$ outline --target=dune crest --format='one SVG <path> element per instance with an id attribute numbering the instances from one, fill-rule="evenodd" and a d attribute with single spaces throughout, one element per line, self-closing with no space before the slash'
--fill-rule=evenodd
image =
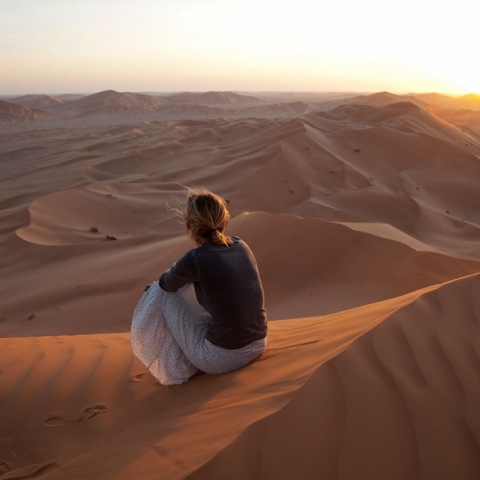
<path id="1" fill-rule="evenodd" d="M 318 367 L 283 408 L 250 426 L 233 442 L 188 478 L 209 478 L 212 474 L 220 478 L 229 472 L 230 478 L 256 478 L 266 471 L 268 478 L 389 478 L 393 479 L 432 478 L 445 479 L 450 478 L 475 479 L 480 473 L 480 438 L 478 406 L 480 399 L 480 386 L 477 380 L 480 350 L 471 346 L 480 340 L 478 328 L 480 317 L 480 277 L 476 275 L 429 290 L 396 311 L 337 356 Z M 460 353 L 466 350 L 470 352 L 466 357 Z"/>
<path id="2" fill-rule="evenodd" d="M 298 466 L 298 458 L 303 458 L 301 478 L 309 478 L 318 474 L 351 478 L 361 470 L 375 479 L 389 473 L 395 478 L 414 478 L 425 469 L 436 472 L 439 479 L 461 471 L 463 478 L 473 478 L 480 470 L 478 459 L 479 442 L 475 407 L 480 399 L 480 386 L 470 381 L 478 368 L 479 351 L 460 361 L 458 353 L 478 337 L 480 280 L 477 274 L 460 280 L 429 287 L 396 298 L 325 316 L 274 322 L 270 330 L 271 349 L 255 364 L 227 376 L 200 376 L 180 389 L 159 388 L 132 357 L 127 334 L 30 338 L 2 341 L 2 368 L 11 393 L 2 398 L 8 403 L 22 387 L 22 400 L 14 407 L 20 411 L 27 407 L 31 433 L 17 465 L 30 461 L 24 452 L 34 448 L 37 440 L 49 438 L 41 448 L 41 456 L 59 464 L 45 478 L 128 477 L 139 469 L 150 478 L 161 468 L 173 477 L 210 478 L 231 471 L 232 461 L 239 467 L 229 474 L 231 478 L 254 478 L 267 468 L 270 478 L 291 478 Z M 22 380 L 27 370 L 35 368 L 35 384 L 25 390 Z M 461 323 L 447 313 L 461 300 L 463 307 Z M 14 421 L 9 421 L 4 435 L 22 435 Z M 69 449 L 57 450 L 57 437 L 68 438 Z M 464 421 L 477 437 L 464 437 Z M 380 448 L 381 462 L 367 453 Z M 42 393 L 42 403 L 32 399 L 47 388 L 51 394 Z M 445 459 L 431 466 L 431 455 Z M 434 426 L 440 423 L 446 425 L 441 434 Z M 433 422 L 421 422 L 426 414 Z M 135 402 L 119 401 L 134 396 Z M 286 439 L 296 437 L 295 446 Z M 183 418 L 181 429 L 175 424 Z"/>
<path id="3" fill-rule="evenodd" d="M 49 115 L 48 112 L 43 111 L 37 108 L 31 108 L 27 106 L 17 104 L 1 100 L 0 101 L 0 124 L 5 124 L 24 123 L 46 117 Z"/>

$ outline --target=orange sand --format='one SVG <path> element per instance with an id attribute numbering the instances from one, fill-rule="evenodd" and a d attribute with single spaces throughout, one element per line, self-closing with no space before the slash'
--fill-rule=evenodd
<path id="1" fill-rule="evenodd" d="M 75 100 L 34 96 L 0 104 L 0 274 L 0 479 L 318 479 L 473 479 L 480 478 L 480 145 L 476 110 L 441 110 L 438 96 L 397 97 L 386 92 L 369 96 L 241 96 L 227 93 L 183 94 L 173 98 L 104 92 Z M 192 245 L 165 205 L 183 197 L 181 184 L 203 185 L 227 198 L 232 217 L 227 233 L 245 238 L 257 257 L 265 288 L 269 321 L 270 348 L 257 362 L 230 375 L 196 377 L 182 387 L 161 387 L 132 355 L 128 334 L 132 312 L 145 287 Z"/>

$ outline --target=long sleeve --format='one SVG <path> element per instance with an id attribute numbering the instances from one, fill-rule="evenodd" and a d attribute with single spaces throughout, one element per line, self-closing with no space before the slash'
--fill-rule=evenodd
<path id="1" fill-rule="evenodd" d="M 174 292 L 188 283 L 196 282 L 200 281 L 200 277 L 196 261 L 195 260 L 194 250 L 189 250 L 183 257 L 173 264 L 171 268 L 162 274 L 159 280 L 159 285 L 162 289 L 170 292 Z"/>

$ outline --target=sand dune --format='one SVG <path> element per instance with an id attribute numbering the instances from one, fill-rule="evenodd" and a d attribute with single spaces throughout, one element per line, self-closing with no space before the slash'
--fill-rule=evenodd
<path id="1" fill-rule="evenodd" d="M 30 95 L 24 95 L 19 97 L 15 97 L 11 99 L 12 103 L 23 105 L 32 108 L 46 109 L 58 107 L 60 105 L 66 102 L 66 100 L 58 97 L 47 95 L 35 94 Z"/>
<path id="2" fill-rule="evenodd" d="M 66 204 L 59 204 L 58 211 L 53 211 L 42 226 L 34 225 L 18 230 L 19 238 L 11 240 L 10 248 L 22 250 L 22 258 L 3 259 L 3 271 L 7 274 L 17 273 L 6 285 L 3 306 L 4 322 L 0 324 L 0 331 L 7 336 L 71 334 L 128 330 L 130 318 L 127 312 L 132 311 L 144 285 L 155 279 L 191 246 L 171 216 L 152 224 L 131 210 L 129 214 L 121 203 L 128 197 L 111 198 L 103 193 L 90 194 L 77 200 L 78 212 Z M 259 214 L 240 215 L 233 219 L 231 228 L 251 245 L 257 256 L 265 286 L 270 320 L 325 314 L 397 296 L 410 291 L 479 271 L 480 262 L 456 259 L 437 253 L 417 251 L 401 243 L 354 230 L 347 227 L 315 219 L 309 220 L 287 215 Z M 124 223 L 129 222 L 129 231 L 118 231 L 119 215 Z M 91 208 L 90 219 L 98 220 L 90 223 L 79 212 Z M 349 290 L 340 296 L 335 293 L 346 284 Z M 29 302 L 21 302 L 26 289 L 28 293 Z M 273 244 L 265 239 L 271 235 L 276 239 Z M 53 229 L 64 218 L 62 228 Z M 102 320 L 98 321 L 98 309 L 102 310 Z M 144 211 L 155 211 L 150 204 Z M 149 196 L 143 195 L 144 203 L 148 202 Z M 98 228 L 97 232 L 90 231 L 92 226 Z M 138 201 L 138 213 L 143 208 Z M 313 257 L 304 253 L 312 252 Z"/>
<path id="3" fill-rule="evenodd" d="M 75 479 L 188 478 L 289 479 L 478 479 L 480 475 L 480 421 L 478 417 L 480 361 L 479 315 L 480 281 L 480 148 L 475 114 L 438 108 L 445 96 L 337 95 L 327 109 L 327 96 L 280 94 L 250 97 L 229 92 L 168 96 L 108 91 L 62 100 L 60 107 L 41 95 L 16 100 L 43 103 L 50 112 L 43 120 L 32 108 L 2 101 L 8 119 L 0 130 L 0 337 L 0 478 Z M 132 312 L 145 287 L 193 245 L 168 205 L 177 206 L 184 185 L 204 185 L 226 198 L 232 217 L 227 233 L 243 237 L 255 251 L 264 284 L 269 318 L 270 349 L 253 365 L 227 376 L 198 376 L 182 387 L 161 387 L 132 356 L 128 335 Z"/>
<path id="4" fill-rule="evenodd" d="M 121 93 L 111 90 L 109 90 L 84 97 L 64 105 L 66 109 L 75 114 L 83 114 L 116 113 L 125 112 L 134 113 L 137 111 L 144 111 L 155 110 L 161 106 L 170 105 L 173 103 L 166 98 L 162 97 L 136 93 Z"/>
<path id="5" fill-rule="evenodd" d="M 185 92 L 172 94 L 121 92 L 109 90 L 88 95 L 68 94 L 55 96 L 41 95 L 27 95 L 5 99 L 10 103 L 35 108 L 54 114 L 54 118 L 40 114 L 17 118 L 10 113 L 4 117 L 18 129 L 24 129 L 24 124 L 34 122 L 38 128 L 52 128 L 62 119 L 69 122 L 70 126 L 87 126 L 92 123 L 92 115 L 96 124 L 121 124 L 134 121 L 204 119 L 228 118 L 233 119 L 253 117 L 258 118 L 289 118 L 315 111 L 327 112 L 336 108 L 336 117 L 351 105 L 355 111 L 363 107 L 368 112 L 375 114 L 375 110 L 369 111 L 367 107 L 383 108 L 396 103 L 413 104 L 459 126 L 465 132 L 470 131 L 472 124 L 472 116 L 478 109 L 478 95 L 472 94 L 459 97 L 454 97 L 432 93 L 422 94 L 397 95 L 387 92 L 364 95 L 312 92 L 299 93 L 293 92 L 275 93 L 263 92 L 252 95 L 241 94 L 233 92 Z M 477 134 L 473 130 L 473 136 L 479 141 Z"/>
<path id="6" fill-rule="evenodd" d="M 268 478 L 275 479 L 300 478 L 387 478 L 392 479 L 445 478 L 477 479 L 480 471 L 480 443 L 479 416 L 480 386 L 477 380 L 480 355 L 478 326 L 479 318 L 480 279 L 477 275 L 427 291 L 392 313 L 376 327 L 366 333 L 341 353 L 317 368 L 284 407 L 252 424 L 235 440 L 187 478 Z M 321 343 L 307 348 L 322 350 Z"/>
<path id="7" fill-rule="evenodd" d="M 190 104 L 217 105 L 229 104 L 234 105 L 251 104 L 262 103 L 259 99 L 254 96 L 248 95 L 244 95 L 232 92 L 212 92 L 193 93 L 189 92 L 178 93 L 169 95 L 167 97 L 176 103 L 183 104 Z"/>
<path id="8" fill-rule="evenodd" d="M 441 95 L 436 93 L 432 93 L 428 94 L 414 94 L 415 97 L 420 99 L 435 108 L 442 109 L 461 109 L 480 110 L 480 95 L 474 93 L 458 96 Z"/>
<path id="9" fill-rule="evenodd" d="M 424 102 L 425 96 L 413 94 L 409 95 L 398 95 L 385 91 L 372 94 L 358 95 L 351 95 L 329 100 L 318 102 L 317 106 L 322 107 L 323 110 L 330 110 L 339 107 L 348 105 L 382 107 L 395 103 L 402 102 L 406 102 L 415 104 L 423 108 L 429 104 Z M 436 100 L 436 98 L 431 98 L 432 102 Z"/>
<path id="10" fill-rule="evenodd" d="M 478 405 L 480 386 L 472 380 L 478 372 L 479 351 L 470 347 L 478 342 L 478 303 L 480 285 L 478 275 L 450 283 L 429 287 L 400 297 L 327 316 L 274 322 L 270 329 L 271 349 L 254 365 L 227 376 L 200 376 L 181 388 L 160 388 L 130 356 L 128 334 L 30 338 L 2 341 L 2 371 L 7 380 L 3 385 L 2 402 L 12 414 L 4 423 L 5 462 L 19 473 L 28 468 L 46 471 L 46 478 L 128 478 L 139 474 L 154 479 L 160 470 L 168 478 L 272 478 L 359 478 L 424 478 L 432 473 L 435 478 L 477 478 L 479 470 Z M 462 303 L 461 315 L 453 317 L 448 312 L 457 309 Z M 18 418 L 22 418 L 24 427 L 19 427 Z"/>
<path id="11" fill-rule="evenodd" d="M 0 124 L 11 123 L 23 123 L 41 118 L 47 117 L 48 113 L 39 109 L 31 108 L 13 103 L 0 100 Z"/>
<path id="12" fill-rule="evenodd" d="M 480 111 L 475 111 L 463 109 L 464 110 L 446 110 L 442 112 L 442 116 L 450 123 L 458 126 L 463 131 L 476 140 L 480 140 Z"/>

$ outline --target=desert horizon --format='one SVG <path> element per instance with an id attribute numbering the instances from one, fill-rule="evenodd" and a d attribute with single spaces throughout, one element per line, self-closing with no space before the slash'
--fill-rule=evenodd
<path id="1" fill-rule="evenodd" d="M 0 96 L 0 271 L 2 275 L 0 303 L 0 479 L 181 479 L 395 479 L 478 480 L 480 476 L 480 100 L 480 94 L 452 95 L 433 93 L 273 91 L 124 92 L 105 90 L 90 94 Z M 265 290 L 270 345 L 264 355 L 245 368 L 226 375 L 201 375 L 178 387 L 162 387 L 132 355 L 129 332 L 132 313 L 146 286 L 193 246 L 168 206 L 183 202 L 185 186 L 204 186 L 225 198 L 232 218 L 226 233 L 243 238 L 255 253 Z"/>
<path id="2" fill-rule="evenodd" d="M 320 91 L 253 92 L 219 91 L 210 90 L 201 92 L 183 91 L 166 93 L 124 92 L 113 90 L 105 90 L 89 94 L 32 94 L 0 96 L 0 121 L 5 127 L 6 123 L 18 124 L 35 120 L 44 120 L 36 123 L 40 126 L 55 125 L 55 120 L 65 118 L 76 120 L 94 115 L 98 118 L 102 115 L 107 123 L 117 120 L 153 120 L 207 118 L 241 118 L 249 115 L 269 118 L 299 115 L 315 111 L 326 111 L 342 105 L 357 104 L 381 107 L 390 103 L 408 102 L 430 111 L 447 120 L 455 118 L 454 124 L 461 124 L 461 117 L 466 117 L 466 123 L 473 123 L 473 127 L 477 126 L 476 119 L 469 118 L 480 109 L 480 94 L 473 93 L 457 95 L 431 92 L 399 94 L 383 91 L 373 93 Z"/>
<path id="3" fill-rule="evenodd" d="M 100 89 L 102 88 L 85 91 L 72 89 L 67 89 L 60 91 L 46 91 L 0 92 L 0 98 L 4 100 L 22 97 L 47 96 L 54 96 L 71 98 L 92 95 L 107 91 L 114 91 L 118 93 L 132 93 L 162 96 L 168 96 L 180 94 L 202 94 L 215 92 L 218 93 L 226 93 L 228 92 L 237 94 L 266 96 L 275 95 L 324 95 L 328 96 L 363 95 L 370 95 L 384 91 L 397 95 L 441 95 L 449 97 L 458 97 L 479 95 L 472 91 L 454 92 L 429 90 L 421 91 L 398 91 L 386 89 L 382 90 L 361 90 L 349 89 L 351 90 L 314 89 L 298 90 L 294 88 L 279 89 L 277 90 L 252 89 L 248 90 L 240 89 L 219 88 L 203 89 L 184 89 L 162 90 L 146 89 L 148 90 L 134 89 L 123 91 L 123 89 L 112 88 Z"/>

